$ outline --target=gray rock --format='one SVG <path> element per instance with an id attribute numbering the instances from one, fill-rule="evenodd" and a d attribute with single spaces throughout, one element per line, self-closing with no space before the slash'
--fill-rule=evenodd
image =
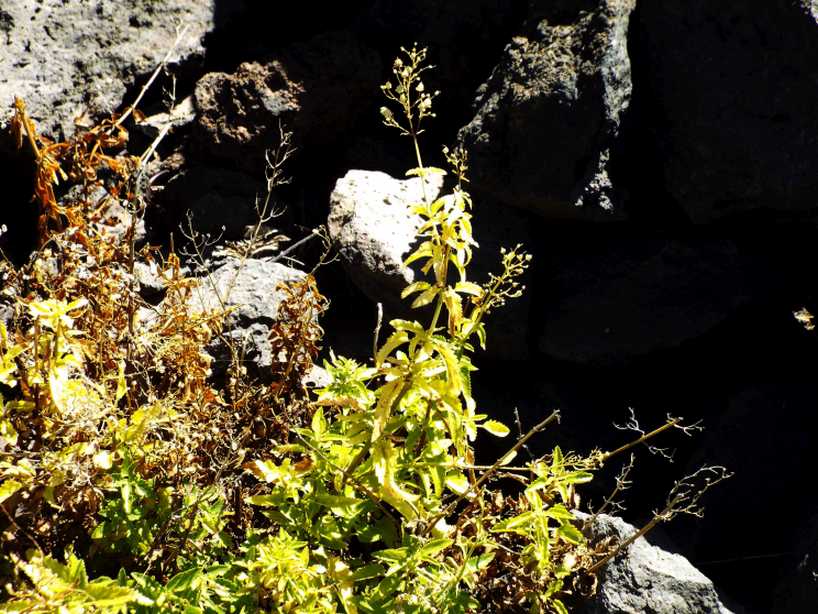
<path id="1" fill-rule="evenodd" d="M 397 307 L 401 305 L 399 296 L 404 287 L 415 280 L 415 272 L 402 264 L 414 245 L 421 218 L 409 211 L 410 205 L 423 201 L 424 195 L 420 177 L 399 181 L 382 172 L 353 170 L 338 180 L 330 197 L 330 210 L 328 225 L 330 236 L 337 245 L 344 266 L 353 281 L 374 301 Z M 431 199 L 438 198 L 444 180 L 439 174 L 427 178 L 426 196 Z"/>
<path id="2" fill-rule="evenodd" d="M 204 53 L 203 38 L 213 27 L 214 2 L 210 0 L 79 0 L 68 2 L 57 0 L 5 0 L 0 9 L 0 127 L 6 124 L 11 115 L 11 106 L 15 95 L 22 98 L 41 132 L 54 137 L 73 135 L 75 118 L 85 115 L 95 118 L 109 114 L 122 104 L 126 89 L 138 76 L 148 74 L 174 45 L 177 23 L 188 29 L 169 60 L 177 64 Z"/>
<path id="3" fill-rule="evenodd" d="M 408 211 L 408 205 L 423 199 L 419 179 L 397 180 L 383 173 L 371 171 L 351 171 L 337 182 L 330 199 L 329 232 L 338 247 L 344 267 L 355 284 L 373 301 L 384 304 L 386 320 L 396 317 L 418 318 L 417 312 L 409 308 L 409 301 L 399 299 L 401 291 L 422 275 L 417 267 L 403 267 L 403 260 L 410 254 L 421 219 Z M 489 204 L 474 204 L 476 210 L 473 222 L 474 237 L 480 243 L 469 269 L 469 278 L 477 283 L 487 282 L 489 273 L 499 274 L 501 270 L 499 251 L 501 247 L 512 248 L 519 243 L 531 245 L 535 226 L 524 213 Z M 524 360 L 529 355 L 528 340 L 531 297 L 528 292 L 490 314 L 487 320 L 487 354 L 494 359 Z M 442 184 L 442 177 L 436 177 L 430 181 L 427 197 L 438 197 Z"/>
<path id="4" fill-rule="evenodd" d="M 504 57 L 478 91 L 475 116 L 459 133 L 459 139 L 471 153 L 471 175 L 474 192 L 486 192 L 504 204 L 522 207 L 552 218 L 613 219 L 619 216 L 616 191 L 608 174 L 610 150 L 618 135 L 623 115 L 628 107 L 631 94 L 630 64 L 627 52 L 627 29 L 635 0 L 584 0 L 578 3 L 556 2 L 532 15 L 533 25 L 525 36 L 516 36 L 506 48 Z"/>
<path id="5" fill-rule="evenodd" d="M 712 582 L 680 555 L 670 553 L 650 544 L 646 538 L 639 538 L 626 550 L 606 565 L 600 572 L 598 589 L 592 600 L 577 610 L 583 614 L 729 614 L 729 610 L 722 604 Z M 602 514 L 589 529 L 591 540 L 611 538 L 621 542 L 633 535 L 637 529 L 620 518 Z"/>
<path id="6" fill-rule="evenodd" d="M 607 365 L 620 364 L 658 350 L 673 348 L 685 341 L 701 336 L 723 321 L 750 298 L 749 268 L 732 241 L 724 240 L 689 241 L 654 239 L 616 239 L 593 237 L 581 240 L 552 241 L 550 247 L 560 268 L 547 279 L 543 279 L 545 302 L 541 310 L 544 327 L 538 342 L 539 348 L 551 357 L 571 362 Z"/>
<path id="7" fill-rule="evenodd" d="M 696 224 L 757 210 L 782 211 L 796 214 L 816 211 L 815 193 L 818 188 L 818 163 L 814 154 L 818 141 L 818 91 L 813 85 L 818 79 L 818 11 L 814 2 L 714 2 L 710 0 L 653 0 L 641 3 L 631 24 L 636 51 L 632 62 L 639 62 L 641 108 L 652 110 L 642 118 L 655 141 L 667 190 Z"/>
<path id="8" fill-rule="evenodd" d="M 243 353 L 244 362 L 248 375 L 263 382 L 269 381 L 271 368 L 274 362 L 269 336 L 272 324 L 276 321 L 283 294 L 278 287 L 280 283 L 298 281 L 304 278 L 304 273 L 281 264 L 259 259 L 248 259 L 241 263 L 237 260 L 231 260 L 203 279 L 191 298 L 191 307 L 198 311 L 218 310 L 224 308 L 232 309 L 226 320 L 224 337 Z M 230 349 L 217 337 L 208 349 L 214 359 L 212 370 L 216 378 L 225 372 L 231 358 Z"/>

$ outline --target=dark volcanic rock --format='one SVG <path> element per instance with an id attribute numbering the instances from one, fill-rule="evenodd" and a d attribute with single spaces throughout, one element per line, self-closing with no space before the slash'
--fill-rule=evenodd
<path id="1" fill-rule="evenodd" d="M 210 73 L 201 78 L 195 87 L 194 100 L 197 115 L 195 137 L 202 156 L 206 158 L 229 161 L 240 167 L 250 165 L 257 169 L 263 162 L 264 150 L 278 143 L 278 120 L 283 120 L 299 110 L 298 98 L 304 89 L 289 78 L 283 66 L 278 61 L 263 65 L 255 62 L 242 63 L 234 74 Z"/>
<path id="2" fill-rule="evenodd" d="M 818 88 L 818 7 L 804 0 L 783 2 L 714 2 L 710 0 L 654 0 L 640 3 L 632 23 L 632 32 L 640 50 L 634 57 L 634 69 L 640 76 L 644 107 L 656 115 L 644 119 L 658 144 L 667 189 L 695 223 L 704 223 L 727 215 L 759 209 L 782 210 L 790 212 L 815 211 L 818 168 L 815 153 L 818 143 Z"/>
<path id="3" fill-rule="evenodd" d="M 813 515 L 801 528 L 796 531 L 798 545 L 795 558 L 786 565 L 783 577 L 776 588 L 773 610 L 773 614 L 798 614 L 818 611 L 818 515 Z"/>
<path id="4" fill-rule="evenodd" d="M 524 18 L 527 0 L 450 0 L 444 3 L 437 0 L 414 0 L 410 2 L 396 2 L 392 0 L 375 0 L 364 23 L 365 32 L 383 43 L 381 47 L 393 57 L 397 54 L 399 45 L 410 47 L 413 42 L 428 48 L 430 60 L 436 66 L 428 81 L 443 92 L 436 102 L 436 108 L 446 107 L 459 116 L 467 110 L 476 86 L 484 79 L 490 67 L 495 64 L 511 34 L 518 29 Z"/>
<path id="5" fill-rule="evenodd" d="M 579 363 L 614 364 L 658 350 L 671 348 L 703 334 L 721 322 L 748 299 L 748 270 L 732 242 L 725 240 L 690 241 L 651 239 L 599 239 L 553 243 L 553 258 L 557 268 L 550 281 L 544 280 L 544 330 L 539 340 L 539 348 L 551 357 Z"/>
<path id="6" fill-rule="evenodd" d="M 622 116 L 628 106 L 631 92 L 630 67 L 626 44 L 629 17 L 635 0 L 597 0 L 571 4 L 559 2 L 546 8 L 538 8 L 532 18 L 534 24 L 526 35 L 514 37 L 486 83 L 479 89 L 472 121 L 460 131 L 459 138 L 470 151 L 472 158 L 472 179 L 475 192 L 486 192 L 505 204 L 526 208 L 550 217 L 611 218 L 616 209 L 616 194 L 608 173 L 610 149 L 618 133 Z"/>
<path id="7" fill-rule="evenodd" d="M 280 126 L 293 131 L 297 146 L 318 144 L 323 147 L 331 146 L 354 122 L 364 101 L 371 101 L 380 77 L 380 63 L 375 54 L 348 34 L 329 33 L 290 47 L 275 60 L 243 63 L 234 73 L 210 73 L 201 78 L 195 88 L 194 100 L 197 116 L 194 136 L 198 152 L 205 159 L 216 160 L 234 167 L 253 171 L 263 168 L 265 150 L 278 145 Z"/>
<path id="8" fill-rule="evenodd" d="M 42 132 L 53 137 L 74 134 L 74 118 L 83 115 L 99 116 L 109 114 L 123 102 L 123 96 L 136 77 L 149 73 L 173 46 L 176 35 L 176 24 L 182 24 L 188 29 L 169 60 L 179 63 L 204 54 L 203 37 L 214 27 L 213 2 L 196 0 L 106 0 L 102 2 L 83 0 L 67 2 L 56 0 L 5 0 L 0 9 L 0 126 L 8 121 L 14 96 L 21 97 Z"/>
<path id="9" fill-rule="evenodd" d="M 225 240 L 234 240 L 242 238 L 246 227 L 259 221 L 255 207 L 257 191 L 263 187 L 249 175 L 237 171 L 214 167 L 210 167 L 184 162 L 182 167 L 168 180 L 158 197 L 163 211 L 150 211 L 148 215 L 148 225 L 155 236 L 177 231 L 176 225 L 180 224 L 185 231 L 189 231 L 186 216 L 189 211 L 194 231 L 208 235 L 212 238 L 219 237 Z"/>
<path id="10" fill-rule="evenodd" d="M 704 463 L 725 465 L 735 475 L 708 494 L 706 512 L 702 518 L 689 523 L 686 533 L 698 559 L 704 561 L 725 560 L 734 571 L 733 577 L 721 581 L 719 586 L 735 595 L 744 593 L 747 605 L 764 612 L 814 612 L 817 601 L 812 601 L 813 607 L 802 607 L 818 596 L 811 574 L 816 567 L 816 538 L 815 511 L 818 507 L 818 495 L 806 483 L 818 468 L 814 455 L 818 426 L 813 416 L 818 402 L 818 385 L 810 368 L 794 372 L 777 382 L 768 374 L 774 369 L 770 366 L 754 376 L 760 380 L 735 393 L 720 416 L 708 421 L 699 447 L 689 463 L 688 472 Z M 778 579 L 769 563 L 777 563 L 781 580 L 775 600 L 768 605 L 769 594 Z M 747 580 L 765 570 L 764 582 L 747 586 Z M 781 527 L 777 530 L 755 530 L 751 527 Z M 775 357 L 774 361 L 787 361 L 788 357 Z"/>

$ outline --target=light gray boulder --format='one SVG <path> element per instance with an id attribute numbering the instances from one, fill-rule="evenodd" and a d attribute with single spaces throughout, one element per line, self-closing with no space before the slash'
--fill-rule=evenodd
<path id="1" fill-rule="evenodd" d="M 400 180 L 378 171 L 351 170 L 342 178 L 338 180 L 330 197 L 330 209 L 328 224 L 330 236 L 338 247 L 342 262 L 351 279 L 373 301 L 400 307 L 400 291 L 415 279 L 415 271 L 403 265 L 403 261 L 410 253 L 423 218 L 410 211 L 411 205 L 423 201 L 424 193 L 420 177 Z M 443 184 L 443 178 L 437 174 L 426 179 L 426 198 L 433 199 L 439 195 Z"/>
<path id="2" fill-rule="evenodd" d="M 644 537 L 638 539 L 627 549 L 605 566 L 600 572 L 598 589 L 593 599 L 578 610 L 583 614 L 728 614 L 729 610 L 722 604 L 712 582 L 680 555 L 670 553 L 651 544 Z M 601 514 L 588 529 L 592 540 L 611 538 L 617 541 L 626 540 L 638 530 L 620 518 Z"/>
<path id="3" fill-rule="evenodd" d="M 242 352 L 245 366 L 249 377 L 265 382 L 270 380 L 271 369 L 275 361 L 269 337 L 271 327 L 277 320 L 279 307 L 285 295 L 279 287 L 280 283 L 296 282 L 304 279 L 305 273 L 268 259 L 247 259 L 243 262 L 233 258 L 202 279 L 190 299 L 191 308 L 196 311 L 211 311 L 226 308 L 231 310 L 226 320 L 223 337 Z M 216 379 L 225 373 L 231 359 L 231 352 L 223 340 L 217 337 L 212 341 L 208 350 L 214 359 L 212 367 L 213 375 Z"/>
<path id="4" fill-rule="evenodd" d="M 215 1 L 211 0 L 71 0 L 4 0 L 0 5 L 0 128 L 11 118 L 13 97 L 22 98 L 41 132 L 53 137 L 70 136 L 74 133 L 74 119 L 85 114 L 93 118 L 108 115 L 122 104 L 127 88 L 140 76 L 149 74 L 172 48 L 177 35 L 177 25 L 187 29 L 169 59 L 173 63 L 180 63 L 204 54 L 204 37 L 214 26 Z"/>

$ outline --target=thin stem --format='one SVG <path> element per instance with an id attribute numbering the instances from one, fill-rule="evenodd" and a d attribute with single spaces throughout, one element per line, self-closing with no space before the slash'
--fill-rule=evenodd
<path id="1" fill-rule="evenodd" d="M 531 429 L 521 438 L 502 456 L 475 482 L 472 484 L 441 512 L 436 516 L 427 524 L 425 532 L 428 534 L 441 519 L 447 517 L 463 499 L 473 492 L 478 490 L 492 475 L 502 468 L 502 461 L 511 454 L 517 452 L 532 436 L 546 428 L 551 423 L 559 420 L 560 416 L 559 411 L 554 411 L 547 418 L 536 425 Z"/>
<path id="2" fill-rule="evenodd" d="M 618 448 L 610 452 L 604 453 L 599 457 L 599 461 L 600 465 L 605 463 L 613 457 L 634 447 L 644 442 L 677 425 L 681 421 L 677 418 L 670 419 L 663 425 Z"/>
<path id="3" fill-rule="evenodd" d="M 626 549 L 638 539 L 646 534 L 660 523 L 663 519 L 661 514 L 655 516 L 645 525 L 628 538 L 619 544 L 615 548 L 599 561 L 598 561 L 587 570 L 587 574 L 593 574 L 604 566 L 621 552 Z"/>
<path id="4" fill-rule="evenodd" d="M 148 90 L 157 77 L 162 68 L 169 62 L 171 56 L 188 30 L 186 25 L 179 30 L 175 39 L 171 47 L 146 83 L 141 89 L 135 100 L 126 110 L 123 114 L 112 126 L 119 127 L 133 112 L 137 107 Z"/>

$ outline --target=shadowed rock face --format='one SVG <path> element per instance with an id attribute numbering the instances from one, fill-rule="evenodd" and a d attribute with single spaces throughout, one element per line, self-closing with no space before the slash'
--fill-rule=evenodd
<path id="1" fill-rule="evenodd" d="M 699 337 L 725 320 L 749 299 L 748 264 L 730 240 L 709 240 L 695 241 L 629 238 L 600 238 L 596 240 L 560 241 L 551 248 L 556 267 L 552 277 L 542 280 L 547 295 L 541 314 L 544 327 L 539 339 L 539 347 L 546 354 L 560 360 L 590 364 L 620 364 L 634 358 L 647 356 L 656 351 L 676 347 L 686 341 Z"/>
<path id="2" fill-rule="evenodd" d="M 701 223 L 758 209 L 804 212 L 816 210 L 815 192 L 818 185 L 818 164 L 815 153 L 818 142 L 818 116 L 814 113 L 818 100 L 818 26 L 815 6 L 803 1 L 747 2 L 712 2 L 708 0 L 656 0 L 640 3 L 631 26 L 642 52 L 632 58 L 644 80 L 645 95 L 652 103 L 651 131 L 659 148 L 666 187 L 694 222 Z"/>
<path id="3" fill-rule="evenodd" d="M 280 126 L 291 130 L 298 147 L 331 147 L 344 133 L 362 105 L 372 99 L 372 91 L 376 93 L 381 66 L 378 58 L 370 48 L 346 33 L 329 33 L 292 46 L 271 60 L 242 63 L 234 73 L 217 72 L 207 74 L 198 81 L 194 95 L 197 118 L 194 133 L 197 156 L 235 168 L 259 171 L 263 168 L 265 150 L 279 144 Z"/>
<path id="4" fill-rule="evenodd" d="M 472 175 L 475 191 L 488 193 L 505 205 L 523 207 L 549 217 L 566 218 L 573 217 L 611 219 L 617 211 L 615 189 L 608 174 L 610 151 L 629 103 L 631 87 L 627 42 L 628 21 L 635 1 L 601 0 L 571 10 L 561 5 L 535 10 L 524 35 L 514 37 L 489 78 L 478 90 L 474 119 L 459 132 L 459 138 L 472 154 Z"/>

